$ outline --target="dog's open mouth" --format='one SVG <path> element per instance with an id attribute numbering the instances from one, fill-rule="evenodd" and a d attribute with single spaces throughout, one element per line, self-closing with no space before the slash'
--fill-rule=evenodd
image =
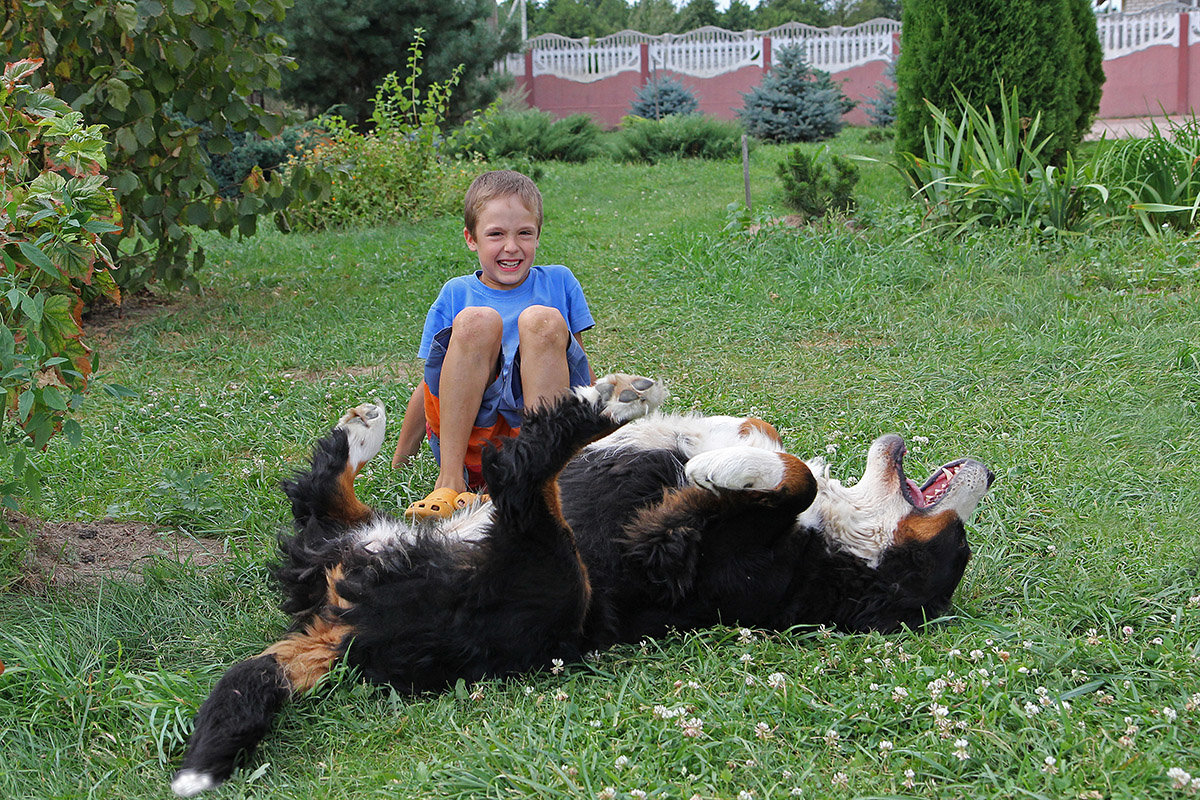
<path id="1" fill-rule="evenodd" d="M 920 485 L 910 478 L 902 477 L 902 490 L 910 504 L 918 508 L 927 508 L 937 504 L 948 492 L 955 478 L 967 462 L 965 458 L 944 465 L 936 470 L 924 483 Z"/>

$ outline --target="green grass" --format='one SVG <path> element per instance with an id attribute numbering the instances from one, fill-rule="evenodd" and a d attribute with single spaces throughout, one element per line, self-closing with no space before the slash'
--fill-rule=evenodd
<path id="1" fill-rule="evenodd" d="M 1174 766 L 1200 776 L 1200 535 L 1200 295 L 1196 246 L 1167 232 L 1154 242 L 1132 230 L 1047 241 L 1009 230 L 986 230 L 951 241 L 913 236 L 919 214 L 888 167 L 862 164 L 860 231 L 833 221 L 799 231 L 725 233 L 726 205 L 743 197 L 741 163 L 684 161 L 645 166 L 548 164 L 541 185 L 548 213 L 540 260 L 570 264 L 583 283 L 599 325 L 584 338 L 597 372 L 619 369 L 663 376 L 672 385 L 672 409 L 759 415 L 778 425 L 794 453 L 829 453 L 838 476 L 859 475 L 868 442 L 887 430 L 909 438 L 913 473 L 967 453 L 990 463 L 999 477 L 968 531 L 975 553 L 947 625 L 894 637 L 711 630 L 612 650 L 556 675 L 549 673 L 410 699 L 346 680 L 288 708 L 261 750 L 215 798 L 504 797 L 673 797 L 950 797 L 1183 798 L 1166 773 Z M 472 268 L 457 219 L 446 218 L 412 226 L 307 236 L 264 234 L 245 242 L 210 240 L 205 292 L 111 329 L 100 343 L 102 379 L 132 387 L 139 397 L 121 402 L 95 393 L 81 418 L 85 434 L 78 448 L 57 440 L 42 461 L 50 477 L 34 514 L 51 520 L 138 519 L 227 542 L 232 560 L 210 569 L 154 563 L 141 583 L 110 582 L 84 591 L 0 595 L 0 796 L 7 798 L 164 797 L 193 712 L 221 670 L 283 632 L 264 567 L 289 515 L 277 485 L 346 406 L 377 396 L 397 415 L 420 372 L 414 356 L 424 312 L 443 280 Z M 361 496 L 395 510 L 429 489 L 434 472 L 427 453 L 411 469 L 392 471 L 383 457 L 360 477 Z M 773 169 L 786 148 L 758 147 L 751 156 L 755 212 L 786 213 Z M 832 142 L 831 152 L 887 155 L 853 129 Z"/>

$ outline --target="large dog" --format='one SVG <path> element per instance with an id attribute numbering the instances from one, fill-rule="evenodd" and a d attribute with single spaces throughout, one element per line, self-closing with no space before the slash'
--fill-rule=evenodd
<path id="1" fill-rule="evenodd" d="M 993 475 L 982 463 L 966 459 L 945 465 L 921 487 L 903 475 L 904 442 L 899 436 L 883 436 L 871 446 L 863 479 L 849 488 L 832 479 L 820 460 L 806 462 L 784 452 L 775 429 L 758 419 L 655 415 L 621 426 L 656 409 L 666 395 L 661 384 L 646 378 L 614 374 L 528 417 L 517 437 L 486 453 L 483 468 L 492 501 L 435 524 L 410 525 L 372 511 L 354 495 L 353 478 L 382 445 L 386 420 L 383 407 L 366 403 L 350 411 L 314 448 L 310 468 L 284 485 L 293 507 L 295 535 L 280 541 L 284 559 L 277 572 L 294 625 L 284 639 L 225 672 L 202 707 L 172 790 L 189 797 L 227 780 L 239 756 L 254 749 L 284 701 L 313 687 L 342 658 L 370 680 L 408 693 L 442 689 L 455 682 L 536 670 L 618 642 L 721 623 L 778 629 L 823 623 L 848 631 L 887 631 L 920 625 L 944 612 L 970 558 L 963 525 L 989 487 Z"/>

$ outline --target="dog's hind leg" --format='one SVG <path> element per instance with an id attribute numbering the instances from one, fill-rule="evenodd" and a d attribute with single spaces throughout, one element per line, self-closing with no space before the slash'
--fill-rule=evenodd
<path id="1" fill-rule="evenodd" d="M 337 594 L 336 585 L 342 574 L 339 567 L 327 573 L 328 606 L 310 619 L 303 629 L 290 634 L 255 657 L 234 665 L 222 676 L 198 712 L 181 767 L 170 785 L 177 796 L 190 797 L 222 783 L 229 778 L 239 757 L 252 752 L 267 733 L 277 712 L 290 697 L 309 691 L 323 678 L 342 655 L 351 630 L 338 618 L 350 605 Z"/>

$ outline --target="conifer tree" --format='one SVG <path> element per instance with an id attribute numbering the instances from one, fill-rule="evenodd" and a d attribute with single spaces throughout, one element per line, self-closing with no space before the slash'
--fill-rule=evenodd
<path id="1" fill-rule="evenodd" d="M 1099 104 L 1098 78 L 1103 78 L 1100 58 L 1095 21 L 1076 12 L 1088 2 L 1085 0 L 912 0 L 904 0 L 900 56 L 897 68 L 897 151 L 923 153 L 923 130 L 929 118 L 926 99 L 944 111 L 956 109 L 956 88 L 976 108 L 988 107 L 998 115 L 1001 93 L 1017 92 L 1023 112 L 1042 115 L 1041 130 L 1056 137 L 1048 152 L 1060 159 L 1079 142 Z"/>
<path id="2" fill-rule="evenodd" d="M 854 107 L 827 73 L 811 68 L 805 63 L 802 48 L 794 44 L 776 50 L 770 72 L 764 78 L 762 84 L 748 93 L 743 93 L 744 107 L 739 113 L 749 134 L 757 138 L 778 142 L 818 141 L 834 136 L 843 126 L 842 115 Z"/>

